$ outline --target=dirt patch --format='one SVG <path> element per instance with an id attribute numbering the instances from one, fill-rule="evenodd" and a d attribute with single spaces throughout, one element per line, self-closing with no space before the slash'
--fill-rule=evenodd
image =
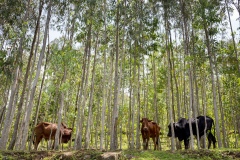
<path id="1" fill-rule="evenodd" d="M 121 152 L 107 152 L 103 153 L 100 157 L 99 155 L 98 159 L 107 160 L 116 160 L 120 159 Z"/>

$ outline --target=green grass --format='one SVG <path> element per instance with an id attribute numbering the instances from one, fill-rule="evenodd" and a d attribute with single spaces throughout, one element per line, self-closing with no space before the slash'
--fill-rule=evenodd
<path id="1" fill-rule="evenodd" d="M 125 159 L 142 160 L 225 160 L 240 159 L 240 150 L 230 150 L 224 149 L 226 150 L 189 150 L 185 151 L 185 150 L 170 152 L 172 151 L 156 151 L 150 150 L 146 151 L 140 150 L 126 150 L 122 152 L 124 153 L 123 155 Z"/>
<path id="2" fill-rule="evenodd" d="M 175 153 L 168 151 L 154 151 L 150 150 L 146 151 L 138 150 L 140 151 L 132 150 L 127 150 L 123 152 L 126 159 L 130 159 L 128 158 L 139 160 L 159 160 L 157 159 L 166 160 L 187 160 L 185 159 L 192 160 L 196 160 L 193 158 L 188 158 L 188 156 L 186 155 L 182 155 L 176 152 Z"/>
<path id="3" fill-rule="evenodd" d="M 232 160 L 232 159 L 236 160 L 240 160 L 240 149 L 222 149 L 200 150 L 179 150 L 173 152 L 169 150 L 159 151 L 155 151 L 151 149 L 146 151 L 142 150 L 125 150 L 115 152 L 120 153 L 119 158 L 121 160 Z M 65 160 L 71 160 L 86 159 L 93 160 L 99 159 L 100 155 L 110 152 L 103 152 L 99 150 L 93 149 L 87 150 L 81 150 L 73 151 L 75 150 L 61 151 L 30 151 L 32 152 L 26 151 L 0 151 L 0 160 L 3 159 L 12 160 L 19 159 L 30 160 L 35 159 L 39 159 L 43 158 L 43 160 L 56 160 L 60 159 Z"/>

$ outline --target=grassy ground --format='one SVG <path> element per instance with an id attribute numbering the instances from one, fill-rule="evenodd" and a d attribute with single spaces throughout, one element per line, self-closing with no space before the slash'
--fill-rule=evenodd
<path id="1" fill-rule="evenodd" d="M 126 158 L 127 159 L 146 160 L 192 160 L 225 160 L 240 159 L 240 149 L 238 150 L 188 150 L 186 151 L 184 150 L 172 152 L 170 151 L 150 151 L 152 150 L 146 151 L 141 151 L 143 150 L 135 151 L 128 151 L 130 150 L 124 151 L 124 155 Z"/>
<path id="2" fill-rule="evenodd" d="M 81 159 L 90 160 L 117 159 L 124 160 L 179 160 L 225 160 L 240 159 L 240 149 L 233 150 L 233 149 L 225 150 L 184 150 L 172 152 L 170 151 L 156 151 L 150 150 L 146 151 L 140 150 L 126 150 L 114 152 L 104 152 L 97 150 L 89 150 L 67 151 L 33 151 L 29 152 L 11 151 L 0 151 L 0 159 L 9 160 L 41 160 L 39 159 L 48 160 L 77 160 Z M 119 158 L 113 158 L 117 156 Z"/>

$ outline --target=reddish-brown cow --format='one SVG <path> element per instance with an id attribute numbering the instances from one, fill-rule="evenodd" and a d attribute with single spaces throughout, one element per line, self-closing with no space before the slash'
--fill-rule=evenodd
<path id="1" fill-rule="evenodd" d="M 59 126 L 55 123 L 43 122 L 41 122 L 34 128 L 35 136 L 35 141 L 33 141 L 34 145 L 34 148 L 36 151 L 39 144 L 43 137 L 45 140 L 49 140 L 50 139 L 55 141 L 55 135 L 57 130 L 57 126 Z M 60 127 L 59 142 L 62 143 L 69 143 L 67 142 L 71 139 L 72 129 L 73 128 L 66 128 L 68 127 L 64 124 L 62 122 Z M 54 146 L 54 142 L 52 148 L 52 150 Z"/>
<path id="2" fill-rule="evenodd" d="M 143 142 L 143 149 L 146 150 L 148 149 L 148 143 L 150 138 L 152 138 L 154 145 L 154 149 L 155 151 L 157 147 L 158 149 L 158 141 L 160 132 L 160 128 L 157 123 L 152 121 L 153 120 L 148 120 L 148 118 L 141 118 L 143 119 L 139 121 L 143 124 L 142 125 L 141 130 Z"/>

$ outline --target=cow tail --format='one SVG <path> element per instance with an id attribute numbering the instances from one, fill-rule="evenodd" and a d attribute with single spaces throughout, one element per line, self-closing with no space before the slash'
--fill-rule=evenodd
<path id="1" fill-rule="evenodd" d="M 158 126 L 156 127 L 159 127 L 159 132 L 157 129 L 158 135 L 157 137 L 156 135 L 156 145 L 158 145 L 159 141 L 160 131 L 160 127 Z"/>

